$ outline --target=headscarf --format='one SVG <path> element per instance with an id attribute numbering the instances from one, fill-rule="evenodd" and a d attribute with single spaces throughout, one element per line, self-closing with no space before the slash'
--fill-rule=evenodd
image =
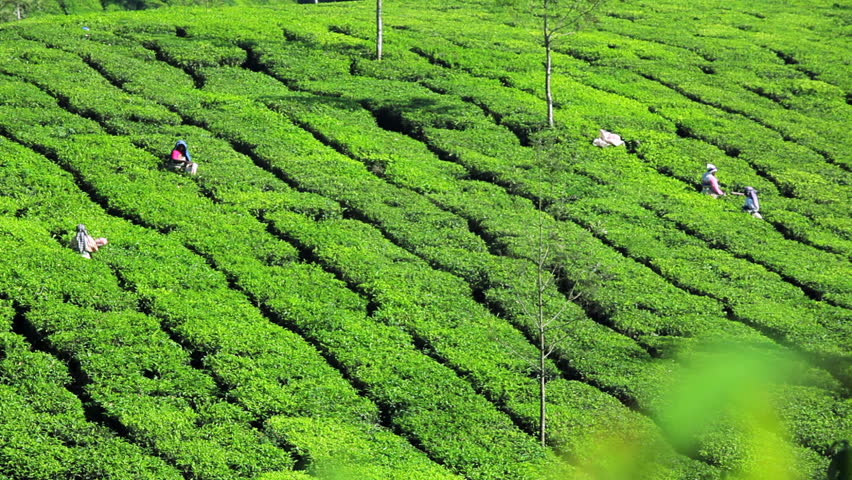
<path id="1" fill-rule="evenodd" d="M 759 203 L 757 195 L 757 190 L 750 186 L 745 188 L 745 195 L 747 199 L 747 205 L 748 203 L 748 199 L 750 199 L 753 207 L 754 212 L 759 210 Z"/>
<path id="2" fill-rule="evenodd" d="M 184 140 L 179 140 L 176 144 L 174 148 L 175 150 L 178 149 L 178 146 L 183 146 L 184 148 L 184 155 L 187 161 L 191 161 L 190 154 L 188 148 L 188 146 Z"/>
<path id="3" fill-rule="evenodd" d="M 77 224 L 77 231 L 74 239 L 72 242 L 72 248 L 79 253 L 83 254 L 87 252 L 87 248 L 90 242 L 91 237 L 90 237 L 84 224 Z"/>
<path id="4" fill-rule="evenodd" d="M 706 168 L 708 172 L 712 172 L 717 171 L 717 167 L 713 164 L 708 163 L 706 166 Z"/>

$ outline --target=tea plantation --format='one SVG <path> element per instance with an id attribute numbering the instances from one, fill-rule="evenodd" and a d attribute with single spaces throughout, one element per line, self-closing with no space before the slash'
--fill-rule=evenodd
<path id="1" fill-rule="evenodd" d="M 653 479 L 822 480 L 836 473 L 838 444 L 852 438 L 852 189 L 852 105 L 850 6 L 833 0 L 612 1 L 599 10 L 597 23 L 559 41 L 554 57 L 555 128 L 547 128 L 540 26 L 531 15 L 485 0 L 440 1 L 385 1 L 383 59 L 375 60 L 375 3 L 362 1 L 248 7 L 173 7 L 147 11 L 50 15 L 0 25 L 0 480 L 81 479 Z M 529 361 L 538 357 L 537 326 L 528 302 L 541 278 L 551 286 L 539 305 L 566 325 L 547 360 L 547 447 L 538 442 L 539 378 Z M 715 164 L 724 191 L 759 190 L 763 220 L 742 212 L 743 197 L 701 195 L 699 181 L 707 163 Z M 86 260 L 68 246 L 79 223 L 110 242 Z M 195 177 L 168 169 L 168 153 L 181 138 L 200 167 Z M 601 149 L 591 144 L 601 128 L 620 134 L 629 144 Z"/>

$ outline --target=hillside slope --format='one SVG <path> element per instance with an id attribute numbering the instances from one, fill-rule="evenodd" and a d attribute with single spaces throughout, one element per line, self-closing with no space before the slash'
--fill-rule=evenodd
<path id="1" fill-rule="evenodd" d="M 852 436 L 849 389 L 852 372 L 852 221 L 849 217 L 850 139 L 835 134 L 850 119 L 849 46 L 836 25 L 850 14 L 829 1 L 809 8 L 766 1 L 723 10 L 696 2 L 613 3 L 595 28 L 561 42 L 555 60 L 556 130 L 544 129 L 542 56 L 532 21 L 472 0 L 438 8 L 421 1 L 386 7 L 385 59 L 373 60 L 371 4 L 351 3 L 250 8 L 187 8 L 35 19 L 0 26 L 0 172 L 2 222 L 0 386 L 2 401 L 0 478 L 424 478 L 603 478 L 597 469 L 630 468 L 638 478 L 823 478 L 837 441 Z M 541 306 L 570 320 L 566 335 L 548 361 L 548 448 L 537 445 L 538 382 L 526 359 L 536 357 L 535 324 L 523 306 L 539 279 L 539 231 L 556 240 L 543 271 L 556 286 Z M 720 417 L 699 417 L 710 398 L 687 411 L 672 391 L 692 380 L 702 360 L 726 366 L 710 340 L 770 358 L 771 368 L 753 371 L 766 386 L 736 378 L 741 364 L 709 375 L 730 388 L 731 411 Z M 764 221 L 741 212 L 741 197 L 703 197 L 696 186 L 706 163 L 718 165 L 724 190 L 759 189 Z M 88 262 L 66 247 L 78 222 L 110 242 Z M 164 161 L 177 139 L 187 140 L 200 174 L 192 177 L 169 171 Z M 600 149 L 590 144 L 601 127 L 634 141 L 627 147 Z M 750 409 L 771 411 L 784 426 L 755 414 Z M 685 413 L 693 425 L 673 432 Z"/>

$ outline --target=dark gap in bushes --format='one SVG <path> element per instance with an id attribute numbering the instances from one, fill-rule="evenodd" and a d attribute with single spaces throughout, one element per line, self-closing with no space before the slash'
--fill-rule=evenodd
<path id="1" fill-rule="evenodd" d="M 596 65 L 594 64 L 601 59 L 592 52 L 583 52 L 578 50 L 574 48 L 567 48 L 569 49 L 559 50 L 559 53 L 561 53 L 576 59 L 586 62 L 591 65 Z"/>
<path id="2" fill-rule="evenodd" d="M 693 139 L 697 139 L 696 135 L 692 132 L 690 128 L 685 125 L 680 123 L 676 123 L 676 135 L 681 138 Z"/>
<path id="3" fill-rule="evenodd" d="M 497 238 L 487 232 L 486 230 L 477 219 L 470 217 L 472 218 L 466 218 L 468 229 L 477 236 L 483 239 L 488 248 L 488 252 L 492 255 L 497 256 L 506 256 L 507 254 L 497 243 Z M 481 180 L 474 176 L 470 176 L 472 180 Z M 481 289 L 482 285 L 479 286 Z"/>
<path id="4" fill-rule="evenodd" d="M 741 152 L 738 148 L 730 145 L 725 145 L 721 147 L 724 152 L 725 152 L 727 156 L 734 158 L 736 158 L 740 156 Z"/>
<path id="5" fill-rule="evenodd" d="M 804 74 L 811 80 L 818 80 L 818 74 L 799 65 L 795 67 L 797 71 L 798 71 Z"/>
<path id="6" fill-rule="evenodd" d="M 419 47 L 411 47 L 410 51 L 426 59 L 431 64 L 445 68 L 453 68 L 452 64 L 446 61 L 436 57 Z"/>
<path id="7" fill-rule="evenodd" d="M 246 53 L 246 59 L 239 67 L 256 73 L 260 73 L 268 76 L 276 80 L 289 89 L 299 91 L 295 85 L 297 81 L 283 77 L 272 72 L 260 61 L 261 54 L 256 51 L 256 44 L 251 41 L 243 41 L 238 43 L 238 47 L 243 49 Z M 355 64 L 353 59 L 353 69 Z"/>
<path id="8" fill-rule="evenodd" d="M 142 45 L 141 46 L 155 53 L 155 59 L 165 63 L 184 72 L 192 78 L 196 89 L 201 89 L 205 86 L 205 81 L 203 77 L 192 69 L 188 67 L 185 67 L 176 62 L 166 53 L 162 49 L 156 42 L 150 41 L 146 41 L 139 44 Z"/>
<path id="9" fill-rule="evenodd" d="M 184 38 L 188 37 L 188 33 L 187 32 L 186 27 L 179 26 L 175 26 L 175 34 L 177 37 Z"/>
<path id="10" fill-rule="evenodd" d="M 319 44 L 318 43 L 313 33 L 303 33 L 298 31 L 290 30 L 282 26 L 282 36 L 287 41 L 302 43 L 307 46 L 322 50 L 327 48 L 323 45 Z"/>
<path id="11" fill-rule="evenodd" d="M 380 305 L 372 299 L 368 299 L 366 307 L 366 313 L 367 317 L 373 317 L 380 308 Z"/>
<path id="12" fill-rule="evenodd" d="M 352 29 L 342 25 L 329 25 L 328 30 L 329 32 L 343 35 L 363 40 L 371 40 L 368 38 L 362 37 L 356 34 Z"/>
<path id="13" fill-rule="evenodd" d="M 631 23 L 635 23 L 636 19 L 639 18 L 634 15 L 626 14 L 618 12 L 607 12 L 605 15 L 609 17 L 624 20 L 630 21 Z"/>
<path id="14" fill-rule="evenodd" d="M 770 100 L 776 103 L 780 106 L 785 109 L 790 109 L 791 107 L 784 103 L 783 99 L 777 94 L 767 91 L 761 87 L 742 86 L 744 89 L 753 93 L 759 96 Z"/>
<path id="15" fill-rule="evenodd" d="M 706 74 L 716 74 L 715 68 L 709 65 L 702 65 L 699 67 L 702 72 Z"/>
<path id="16" fill-rule="evenodd" d="M 80 56 L 81 60 L 87 65 L 91 68 L 96 71 L 113 86 L 119 89 L 123 89 L 123 86 L 125 82 L 115 77 L 110 74 L 99 64 L 92 59 L 91 55 L 85 54 Z"/>
<path id="17" fill-rule="evenodd" d="M 246 53 L 246 59 L 240 66 L 240 68 L 259 73 L 266 73 L 264 68 L 260 62 L 260 54 L 255 49 L 253 44 L 248 42 L 239 42 L 238 47 L 243 49 Z"/>
<path id="18" fill-rule="evenodd" d="M 785 65 L 798 65 L 799 63 L 792 55 L 779 50 L 769 49 L 774 53 L 782 60 L 783 60 Z"/>
<path id="19" fill-rule="evenodd" d="M 25 338 L 34 351 L 38 351 L 58 359 L 67 366 L 72 381 L 64 387 L 80 400 L 84 415 L 87 421 L 96 424 L 102 425 L 114 432 L 120 437 L 134 443 L 128 429 L 115 417 L 108 414 L 105 409 L 92 399 L 86 390 L 86 386 L 92 383 L 91 379 L 82 369 L 79 361 L 53 347 L 47 339 L 42 336 L 27 318 L 30 309 L 13 300 L 13 307 L 16 313 L 13 319 L 12 332 Z"/>
<path id="20" fill-rule="evenodd" d="M 305 41 L 308 39 L 303 39 L 298 33 L 287 29 L 282 29 L 282 35 L 286 41 L 297 42 Z"/>
<path id="21" fill-rule="evenodd" d="M 382 107 L 375 109 L 368 108 L 369 106 L 365 105 L 365 107 L 373 113 L 379 127 L 386 130 L 398 133 L 407 134 L 406 130 L 403 126 L 404 120 L 399 112 L 389 107 Z"/>
<path id="22" fill-rule="evenodd" d="M 252 145 L 243 141 L 239 141 L 228 138 L 219 137 L 230 144 L 233 150 L 250 158 L 256 166 L 273 173 L 277 179 L 283 182 L 295 191 L 303 192 L 298 183 L 282 173 L 280 169 L 276 169 L 273 165 L 259 156 L 254 151 L 256 145 Z"/>

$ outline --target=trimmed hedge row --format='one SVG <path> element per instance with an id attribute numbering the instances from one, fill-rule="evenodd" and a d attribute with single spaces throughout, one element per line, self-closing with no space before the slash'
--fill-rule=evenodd
<path id="1" fill-rule="evenodd" d="M 137 231 L 103 215 L 93 215 L 90 206 L 87 213 L 93 225 L 99 225 L 113 237 L 108 249 L 97 255 L 120 273 L 121 280 L 137 292 L 146 309 L 163 320 L 170 332 L 199 356 L 199 363 L 212 372 L 220 388 L 226 387 L 228 397 L 235 400 L 252 414 L 252 421 L 261 421 L 273 415 L 285 415 L 297 418 L 323 417 L 328 424 L 347 423 L 332 430 L 346 432 L 345 438 L 319 436 L 307 443 L 283 444 L 308 460 L 309 469 L 323 469 L 322 462 L 333 461 L 313 453 L 313 448 L 327 449 L 331 445 L 355 445 L 360 448 L 385 450 L 389 455 L 362 466 L 361 475 L 365 478 L 409 478 L 412 470 L 419 471 L 426 478 L 453 478 L 397 437 L 375 426 L 379 416 L 374 405 L 362 398 L 307 345 L 298 337 L 270 324 L 240 295 L 228 288 L 224 278 L 206 266 L 204 260 L 150 233 Z M 3 170 L 10 185 L 26 186 L 31 204 L 26 206 L 26 213 L 53 223 L 59 211 L 62 219 L 84 214 L 68 212 L 66 205 L 85 205 L 89 201 L 77 191 L 68 178 L 52 173 L 56 167 L 18 147 L 13 155 L 19 159 L 32 158 L 17 174 L 11 167 Z M 25 172 L 34 170 L 41 172 L 37 180 Z M 280 429 L 275 432 L 275 438 L 288 433 Z M 126 245 L 131 237 L 138 243 Z M 299 440 L 308 440 L 303 433 Z"/>
<path id="2" fill-rule="evenodd" d="M 297 325 L 303 331 L 336 319 L 350 326 L 342 331 L 335 329 L 318 341 L 328 346 L 354 378 L 388 411 L 395 426 L 413 436 L 436 458 L 473 477 L 510 475 L 522 478 L 540 471 L 548 464 L 554 464 L 555 459 L 539 448 L 531 438 L 514 427 L 508 417 L 495 410 L 450 371 L 415 351 L 407 337 L 396 329 L 372 324 L 364 317 L 365 305 L 356 299 L 346 300 L 354 310 L 329 311 L 332 305 L 339 304 L 349 294 L 329 276 L 312 267 L 290 264 L 278 269 L 271 265 L 267 275 L 260 274 L 252 259 L 239 257 L 234 250 L 247 247 L 204 234 L 200 222 L 188 224 L 175 217 L 163 201 L 153 202 L 149 194 L 146 206 L 135 203 L 125 192 L 113 190 L 117 183 L 140 193 L 169 190 L 169 205 L 193 208 L 200 214 L 207 203 L 182 181 L 173 185 L 151 182 L 162 176 L 150 162 L 140 161 L 148 156 L 130 147 L 122 140 L 101 135 L 89 138 L 73 137 L 85 145 L 93 158 L 82 158 L 68 153 L 61 141 L 29 131 L 29 141 L 51 150 L 53 155 L 74 170 L 98 196 L 108 199 L 108 204 L 130 217 L 174 232 L 194 247 L 205 253 L 249 292 L 256 292 L 256 300 L 267 304 L 272 311 L 289 320 L 294 315 L 309 325 Z M 280 287 L 274 290 L 271 285 L 303 285 L 294 278 L 305 278 L 313 288 L 302 293 L 302 299 Z M 450 431 L 456 438 L 454 442 L 439 435 L 433 416 L 449 410 L 458 413 L 441 424 L 441 432 Z M 139 168 L 135 171 L 116 170 L 115 166 L 132 155 L 139 163 L 149 163 L 147 171 Z M 354 337 L 343 334 L 350 329 L 359 330 L 362 344 L 353 344 Z M 333 298 L 315 298 L 316 290 L 323 290 L 322 284 Z M 205 215 L 212 225 L 216 214 L 212 207 L 206 207 Z M 409 393 L 411 397 L 397 398 L 396 391 Z M 479 445 L 476 454 L 467 454 L 474 445 Z M 193 202 L 175 199 L 197 197 Z M 191 239 L 183 237 L 193 228 Z M 312 317 L 319 313 L 324 322 Z M 333 342 L 343 342 L 336 349 Z M 483 465 L 483 458 L 492 458 Z"/>
<path id="3" fill-rule="evenodd" d="M 807 287 L 815 288 L 818 284 L 820 290 L 830 293 L 829 297 L 843 305 L 849 304 L 845 298 L 848 294 L 848 287 L 842 277 L 838 281 L 836 273 L 838 268 L 845 269 L 846 262 L 839 262 L 840 258 L 804 247 L 797 248 L 803 252 L 808 251 L 808 256 L 819 258 L 824 265 L 824 269 L 833 273 L 824 276 L 816 269 L 811 268 L 806 272 L 794 265 L 787 265 L 786 271 L 782 269 L 785 275 L 792 276 L 799 280 L 804 282 Z M 495 133 L 490 135 L 484 135 L 487 139 L 483 139 L 483 145 L 490 147 L 488 153 L 495 156 L 516 158 L 519 150 L 516 145 L 514 147 L 511 140 L 506 141 L 505 137 Z M 482 94 L 476 98 L 488 105 L 489 111 L 493 111 L 505 122 L 505 113 L 514 114 L 514 112 L 503 112 L 499 110 L 499 105 L 505 105 L 505 103 L 495 104 L 489 104 L 487 94 Z M 769 229 L 761 228 L 759 236 L 764 237 L 764 231 L 772 238 L 774 237 L 773 243 L 781 242 L 781 236 Z M 421 133 L 422 125 L 428 123 L 428 119 L 423 119 L 420 125 L 410 127 L 412 120 L 409 120 L 409 129 L 416 135 Z M 457 89 L 460 96 L 471 95 L 470 89 Z M 743 223 L 741 222 L 723 223 L 724 228 L 731 228 Z M 446 135 L 454 135 L 459 136 L 457 132 L 445 132 Z M 466 131 L 464 136 L 469 141 L 471 135 Z M 454 153 L 445 148 L 444 150 L 447 155 Z M 652 175 L 646 175 L 650 181 L 654 181 Z M 779 265 L 770 265 L 773 269 L 779 269 Z M 593 107 L 590 104 L 589 108 L 600 108 L 599 104 Z M 498 138 L 504 139 L 497 145 Z M 844 245 L 849 242 L 842 242 L 838 245 Z M 482 92 L 487 92 L 487 89 L 483 89 Z M 752 256 L 760 258 L 757 254 Z M 617 181 L 622 181 L 621 176 Z M 830 280 L 833 275 L 835 280 Z M 565 123 L 577 123 L 575 121 Z M 714 237 L 712 241 L 718 241 Z M 754 234 L 749 237 L 755 238 Z M 842 266 L 838 265 L 841 263 L 845 265 Z M 572 116 L 571 119 L 578 118 Z M 469 149 L 469 143 L 466 145 Z M 838 201 L 835 197 L 834 201 Z"/>
<path id="4" fill-rule="evenodd" d="M 431 111 L 426 115 L 429 120 L 425 123 L 436 122 L 444 125 L 465 128 L 477 126 L 476 115 L 465 116 L 460 122 L 457 122 L 453 119 L 449 119 L 447 115 L 440 111 L 439 112 L 441 105 L 436 104 L 436 108 Z M 206 105 L 218 103 L 221 108 L 221 110 L 227 114 L 232 113 L 227 109 L 234 108 L 242 108 L 245 106 L 241 103 L 231 102 L 231 99 L 224 100 L 224 95 L 213 95 L 209 96 L 202 96 L 194 98 L 188 102 L 196 102 L 200 104 L 204 103 Z M 251 195 L 252 209 L 256 209 L 257 213 L 261 213 L 258 205 L 267 205 L 274 202 L 277 195 L 257 195 L 251 191 L 252 190 L 247 188 L 245 192 L 238 192 L 239 194 L 234 197 L 235 201 L 243 194 Z M 411 170 L 407 172 L 402 175 L 412 175 L 421 179 L 425 178 L 427 176 L 415 170 Z M 452 187 L 454 183 L 434 182 L 433 183 L 440 186 L 438 188 Z M 379 84 L 374 82 L 367 82 L 353 90 L 357 92 L 357 88 L 368 87 Z M 374 172 L 380 172 L 382 167 L 381 163 L 371 165 L 371 168 L 375 168 Z M 222 191 L 226 190 L 225 182 L 220 182 L 218 187 Z M 125 125 L 131 125 L 133 128 L 133 121 L 128 119 L 124 119 Z M 190 115 L 187 117 L 184 112 L 180 112 L 186 118 L 192 118 L 196 115 L 193 115 L 194 112 L 190 111 Z M 321 200 L 319 210 L 325 213 L 325 206 Z M 206 77 L 198 77 L 203 78 L 205 83 L 209 83 L 210 79 Z M 270 185 L 271 182 L 268 183 L 264 180 L 258 184 Z M 249 54 L 258 52 L 249 47 Z M 386 83 L 381 83 L 381 85 L 393 85 L 393 83 L 388 82 Z M 169 49 L 162 49 L 157 51 L 167 52 Z M 251 147 L 251 145 L 244 145 L 239 148 Z M 404 172 L 404 169 L 397 169 L 397 172 Z M 483 140 L 487 141 L 487 135 L 483 136 Z M 587 183 L 586 187 L 593 187 L 593 185 Z M 143 129 L 139 129 L 134 132 L 141 132 Z M 459 109 L 455 111 L 465 112 L 463 110 Z M 412 121 L 411 125 L 416 125 L 416 123 Z M 256 159 L 261 158 L 260 156 L 255 156 Z M 395 113 L 391 111 L 388 113 L 392 114 Z M 411 118 L 415 118 L 413 114 Z M 167 129 L 171 127 L 163 127 Z M 140 143 L 140 145 L 144 145 L 144 143 Z"/>
<path id="5" fill-rule="evenodd" d="M 377 415 L 348 389 L 326 384 L 326 377 L 335 377 L 330 372 L 310 371 L 309 358 L 299 358 L 297 349 L 270 326 L 261 323 L 250 329 L 240 324 L 251 320 L 262 322 L 260 318 L 253 318 L 246 305 L 236 308 L 232 303 L 221 303 L 235 295 L 222 287 L 202 297 L 203 285 L 199 283 L 198 266 L 182 266 L 175 263 L 173 251 L 153 255 L 159 267 L 155 270 L 121 262 L 123 278 L 143 293 L 149 308 L 202 352 L 207 351 L 213 355 L 204 359 L 205 365 L 217 375 L 217 380 L 232 388 L 228 393 L 236 398 L 261 420 L 270 414 L 339 416 L 376 421 Z M 424 478 L 437 478 L 449 475 L 413 452 L 409 446 L 403 444 L 392 457 L 396 462 L 388 466 L 374 465 L 372 478 L 406 477 L 412 469 L 423 472 Z M 393 441 L 390 435 L 374 431 L 367 437 L 380 438 L 385 445 Z M 285 353 L 294 363 L 294 367 L 282 369 L 279 358 Z M 189 295 L 177 295 L 171 290 L 176 286 L 188 290 Z M 222 318 L 228 318 L 228 324 L 222 324 Z M 304 377 L 314 377 L 308 382 Z M 335 439 L 325 439 L 333 444 Z M 175 272 L 182 272 L 175 279 Z M 309 449 L 302 447 L 309 455 Z"/>
<path id="6" fill-rule="evenodd" d="M 209 183 L 207 181 L 207 176 L 203 176 L 203 183 L 205 184 Z M 219 183 L 219 182 L 215 181 L 217 180 L 213 180 L 214 183 L 218 183 L 221 185 L 222 185 L 222 190 L 224 190 L 224 182 Z M 217 192 L 220 191 L 219 187 L 214 188 Z M 261 182 L 257 182 L 260 183 L 266 184 L 265 180 Z M 525 344 L 527 345 L 527 348 L 529 348 L 529 344 Z M 208 191 L 212 191 L 212 189 L 208 189 Z M 521 340 L 522 342 L 524 341 L 522 340 Z M 587 396 L 589 395 L 584 395 Z"/>
<path id="7" fill-rule="evenodd" d="M 78 365 L 81 372 L 84 391 L 107 417 L 119 423 L 133 441 L 161 456 L 185 474 L 202 479 L 249 478 L 260 471 L 292 468 L 292 461 L 288 454 L 276 448 L 258 432 L 248 427 L 239 408 L 217 399 L 213 380 L 190 367 L 190 358 L 148 317 L 130 310 L 101 311 L 62 302 L 63 291 L 51 289 L 51 283 L 41 282 L 40 299 L 22 304 L 25 309 L 24 322 L 47 347 L 72 365 Z M 65 283 L 75 269 L 79 279 L 99 272 L 110 276 L 107 266 L 82 265 L 79 256 L 56 244 L 46 232 L 35 225 L 5 218 L 3 229 L 14 233 L 3 237 L 6 267 L 1 288 L 4 295 L 13 296 L 18 289 L 39 289 L 27 285 L 20 272 L 42 272 L 46 266 L 62 261 L 78 265 L 65 271 Z M 17 260 L 22 256 L 30 257 L 43 268 L 23 264 Z M 112 291 L 120 290 L 113 278 Z"/>
<path id="8" fill-rule="evenodd" d="M 183 478 L 177 470 L 156 457 L 151 452 L 129 443 L 103 426 L 89 421 L 81 400 L 66 388 L 72 381 L 66 367 L 53 357 L 40 351 L 34 351 L 24 337 L 12 331 L 15 312 L 11 302 L 3 301 L 0 310 L 0 399 L 0 476 L 13 479 L 52 480 L 61 478 L 106 479 L 133 478 L 154 480 Z"/>
<path id="9" fill-rule="evenodd" d="M 346 111 L 352 108 L 334 100 L 327 100 L 327 106 L 308 98 L 290 94 L 292 101 L 276 100 L 271 103 L 280 105 L 279 109 L 299 121 L 308 122 L 312 119 L 316 123 L 316 129 L 322 129 L 318 133 L 333 143 L 336 147 L 374 167 L 381 166 L 384 175 L 403 185 L 411 186 L 422 193 L 429 193 L 437 188 L 434 163 L 429 154 L 420 154 L 420 158 L 411 158 L 411 148 L 406 148 L 411 165 L 430 165 L 429 170 L 413 173 L 411 169 L 401 169 L 396 165 L 402 162 L 390 159 L 370 144 L 375 144 L 377 139 L 381 139 L 381 133 L 374 133 L 369 141 L 359 140 L 359 134 L 370 128 L 375 129 L 373 119 L 351 115 L 341 119 L 337 109 L 338 105 Z M 571 188 L 578 178 L 569 176 L 562 180 L 573 196 L 578 194 L 576 187 Z M 517 175 L 509 179 L 503 173 L 504 185 L 515 185 L 520 181 L 533 182 Z M 474 164 L 476 174 L 493 175 L 494 171 Z M 514 148 L 511 152 L 513 158 L 517 158 L 521 155 L 530 156 L 527 152 L 521 153 L 521 149 Z M 447 168 L 449 177 L 459 177 L 458 172 Z M 390 137 L 386 144 L 402 141 Z M 592 194 L 592 190 L 582 191 L 582 195 Z M 448 191 L 453 189 L 442 186 L 440 191 Z M 704 288 L 702 293 L 710 293 L 712 289 Z M 647 261 L 647 257 L 641 254 L 638 258 Z M 429 182 L 419 181 L 420 178 L 429 178 Z M 530 192 L 526 188 L 520 188 L 522 193 Z M 582 221 L 581 217 L 572 217 L 576 221 Z M 747 262 L 734 262 L 749 266 Z M 533 171 L 526 178 L 536 175 Z M 548 201 L 556 200 L 549 197 Z M 784 289 L 790 288 L 783 284 Z M 354 145 L 350 142 L 360 142 Z M 500 163 L 492 162 L 495 166 Z M 624 195 L 619 191 L 618 196 Z M 341 138 L 345 138 L 345 145 Z M 324 115 L 321 110 L 327 111 Z"/>
<path id="10" fill-rule="evenodd" d="M 561 123 L 573 134 L 582 125 L 582 138 L 591 138 L 600 126 L 643 140 L 640 154 L 664 174 L 673 174 L 694 186 L 703 163 L 715 163 L 737 180 L 738 188 L 751 184 L 768 196 L 774 208 L 766 217 L 788 233 L 822 247 L 845 253 L 850 252 L 848 233 L 848 218 L 844 212 L 790 198 L 775 198 L 776 186 L 760 176 L 741 158 L 726 157 L 724 153 L 700 142 L 671 135 L 675 125 L 662 128 L 664 135 L 659 134 L 660 117 L 647 111 L 647 105 L 655 105 L 652 109 L 655 113 L 661 103 L 713 111 L 686 99 L 668 89 L 618 67 L 593 67 L 568 57 L 559 57 L 556 61 L 566 73 L 589 85 L 642 101 L 634 104 L 621 96 L 615 97 L 558 76 L 555 80 L 559 86 L 558 91 L 571 91 L 573 106 L 580 99 L 589 98 L 590 107 L 578 118 L 575 114 Z M 444 89 L 448 85 L 465 98 L 480 90 L 486 94 L 473 95 L 473 100 L 502 122 L 523 136 L 538 128 L 544 106 L 542 101 L 506 93 L 508 89 L 482 85 L 482 80 L 470 81 L 453 69 L 453 77 L 433 73 L 411 61 L 396 64 L 406 73 L 397 74 L 398 78 L 408 78 L 413 70 L 428 85 Z M 430 39 L 426 44 L 412 38 L 409 48 L 439 65 L 457 65 L 456 54 L 478 48 L 483 58 L 490 58 L 494 50 L 503 46 L 507 37 L 518 36 L 514 30 L 503 29 L 499 38 L 486 48 L 480 35 L 472 41 L 456 31 L 453 41 L 464 45 L 464 50 L 443 39 Z M 468 62 L 468 52 L 464 64 L 458 67 L 475 74 L 499 79 L 501 85 L 517 85 L 538 95 L 541 72 L 534 70 L 518 74 L 511 73 L 517 61 L 507 70 L 505 65 L 496 65 L 491 69 L 482 70 L 477 63 Z M 839 197 L 822 188 L 811 188 L 807 182 L 820 181 L 814 175 L 804 176 L 794 172 L 787 176 L 771 175 L 772 182 L 785 182 L 788 186 L 780 185 L 788 195 L 794 189 L 838 206 L 846 204 L 838 200 L 846 194 L 841 192 Z M 801 212 L 810 218 L 809 226 L 805 227 L 801 216 L 773 215 L 780 208 Z M 691 130 L 678 122 L 678 135 L 692 135 Z M 704 157 L 692 164 L 685 163 L 682 158 Z M 741 147 L 722 143 L 722 147 L 732 151 Z M 751 154 L 765 156 L 765 152 L 752 149 Z M 374 75 L 383 69 L 370 68 L 369 74 Z M 662 140 L 649 143 L 650 138 Z M 739 130 L 749 130 L 739 125 Z M 497 108 L 489 107 L 496 102 Z"/>
<path id="11" fill-rule="evenodd" d="M 316 168 L 317 164 L 316 163 L 316 159 L 313 160 L 315 161 L 311 163 L 312 167 L 312 168 Z M 287 169 L 288 172 L 293 172 L 295 167 L 291 167 Z M 259 139 L 255 138 L 250 140 L 254 143 L 257 143 Z M 269 125 L 271 121 L 270 119 L 270 122 L 264 122 L 264 125 L 268 128 Z M 244 129 L 243 129 L 240 134 L 242 135 L 246 135 L 246 133 Z M 249 141 L 250 137 L 245 137 L 248 139 L 245 141 Z M 281 135 L 275 135 L 275 137 L 279 137 Z M 304 173 L 305 172 L 299 172 L 300 175 Z M 293 176 L 293 174 L 291 173 L 288 175 Z M 236 133 L 233 134 L 236 135 Z"/>

